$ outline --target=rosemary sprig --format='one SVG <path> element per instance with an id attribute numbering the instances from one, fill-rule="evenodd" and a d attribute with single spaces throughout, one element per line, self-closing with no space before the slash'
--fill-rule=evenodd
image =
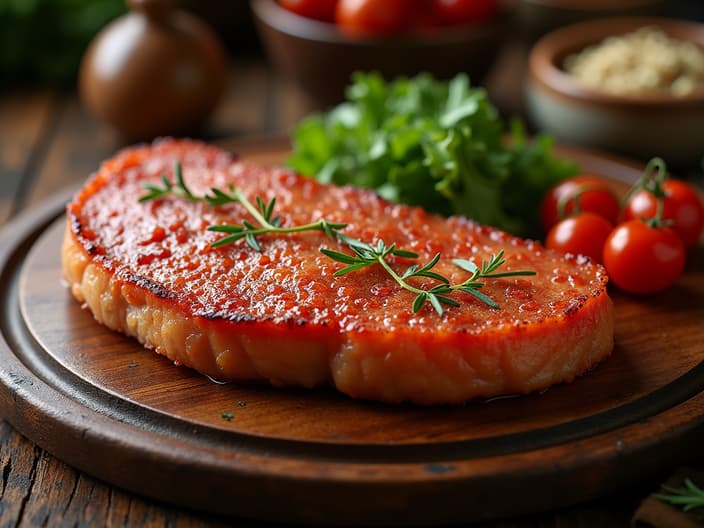
<path id="1" fill-rule="evenodd" d="M 162 187 L 154 184 L 148 183 L 143 184 L 144 188 L 149 192 L 138 199 L 139 202 L 142 203 L 153 200 L 165 198 L 169 196 L 175 196 L 187 199 L 191 201 L 199 201 L 199 198 L 194 195 L 187 186 L 183 178 L 182 167 L 180 162 L 176 161 L 174 167 L 174 171 L 176 179 L 176 185 L 171 181 L 166 173 L 161 175 Z"/>
<path id="2" fill-rule="evenodd" d="M 334 273 L 335 277 L 351 273 L 366 267 L 378 264 L 403 288 L 417 295 L 412 305 L 413 312 L 418 312 L 428 302 L 441 317 L 444 313 L 443 305 L 458 307 L 461 303 L 448 296 L 458 290 L 469 294 L 493 308 L 499 308 L 498 304 L 491 298 L 479 291 L 484 285 L 481 279 L 518 276 L 535 275 L 535 271 L 525 270 L 496 272 L 505 262 L 503 249 L 479 266 L 468 260 L 454 259 L 452 263 L 471 274 L 466 280 L 457 284 L 450 284 L 449 279 L 433 270 L 440 259 L 440 252 L 424 265 L 412 264 L 400 276 L 391 266 L 386 258 L 393 256 L 410 259 L 418 259 L 418 253 L 397 248 L 395 243 L 388 246 L 381 240 L 374 246 L 341 234 L 340 230 L 345 228 L 346 224 L 329 222 L 323 219 L 307 224 L 288 227 L 281 227 L 281 216 L 274 216 L 275 198 L 267 202 L 258 195 L 255 200 L 256 204 L 252 203 L 240 189 L 230 186 L 227 191 L 211 187 L 210 194 L 197 196 L 189 189 L 184 180 L 181 164 L 177 161 L 174 168 L 175 183 L 165 173 L 161 177 L 161 186 L 150 183 L 143 185 L 148 192 L 139 198 L 139 203 L 173 196 L 195 202 L 204 202 L 216 207 L 234 202 L 241 204 L 257 224 L 245 219 L 241 225 L 226 224 L 209 226 L 206 230 L 228 234 L 212 244 L 212 248 L 227 245 L 242 239 L 254 250 L 261 251 L 261 246 L 257 237 L 264 234 L 285 234 L 307 231 L 321 231 L 347 245 L 353 253 L 352 255 L 324 248 L 319 249 L 324 255 L 348 265 Z M 439 283 L 427 289 L 412 286 L 407 280 L 421 277 L 431 279 Z"/>
<path id="3" fill-rule="evenodd" d="M 352 250 L 353 255 L 324 248 L 319 249 L 322 253 L 334 260 L 348 265 L 335 272 L 335 276 L 345 275 L 376 264 L 380 265 L 402 288 L 416 294 L 412 307 L 414 313 L 418 312 L 428 301 L 440 316 L 444 314 L 443 305 L 458 307 L 460 303 L 448 296 L 458 290 L 469 294 L 493 308 L 499 308 L 498 304 L 491 298 L 479 291 L 484 285 L 481 279 L 527 275 L 535 275 L 535 271 L 525 270 L 496 272 L 505 262 L 503 250 L 491 257 L 489 261 L 482 261 L 479 267 L 469 260 L 454 259 L 452 263 L 471 274 L 469 278 L 458 284 L 451 284 L 448 278 L 432 270 L 440 259 L 440 252 L 424 265 L 412 264 L 401 276 L 392 268 L 387 259 L 390 255 L 414 259 L 419 257 L 416 253 L 397 248 L 395 244 L 387 246 L 381 239 L 375 247 L 337 232 L 337 238 Z M 440 283 L 428 289 L 423 289 L 409 284 L 408 279 L 423 277 L 432 279 Z"/>
<path id="4" fill-rule="evenodd" d="M 267 204 L 259 195 L 255 198 L 256 205 L 251 202 L 240 189 L 230 186 L 228 192 L 215 188 L 211 188 L 211 194 L 200 196 L 193 194 L 184 181 L 181 164 L 177 161 L 174 168 L 176 183 L 172 182 L 165 173 L 161 177 L 162 186 L 149 183 L 143 185 L 148 192 L 139 198 L 139 203 L 173 196 L 186 199 L 192 202 L 206 202 L 213 206 L 219 206 L 231 203 L 238 203 L 242 205 L 255 221 L 256 225 L 245 219 L 241 225 L 226 224 L 209 226 L 206 230 L 210 231 L 228 234 L 211 245 L 215 247 L 231 244 L 243 238 L 253 250 L 261 251 L 261 246 L 257 237 L 261 235 L 274 233 L 283 234 L 307 231 L 321 231 L 327 234 L 330 238 L 334 239 L 338 231 L 347 225 L 343 223 L 332 223 L 322 219 L 308 224 L 286 227 L 281 227 L 281 216 L 273 216 L 276 199 L 272 198 Z"/>
<path id="5" fill-rule="evenodd" d="M 684 486 L 677 488 L 663 484 L 661 487 L 665 493 L 654 494 L 653 496 L 660 500 L 679 507 L 684 511 L 687 512 L 704 508 L 704 491 L 695 484 L 690 478 L 684 479 Z"/>

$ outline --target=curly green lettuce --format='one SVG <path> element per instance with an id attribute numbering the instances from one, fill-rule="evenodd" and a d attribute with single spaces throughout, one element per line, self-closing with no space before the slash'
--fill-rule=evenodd
<path id="1" fill-rule="evenodd" d="M 509 131 L 483 89 L 470 86 L 467 76 L 460 74 L 448 82 L 437 81 L 427 74 L 386 82 L 377 73 L 356 73 L 347 91 L 347 101 L 324 114 L 314 114 L 301 121 L 292 133 L 293 151 L 286 164 L 302 174 L 316 177 L 319 181 L 369 187 L 391 201 L 420 206 L 429 211 L 446 215 L 460 214 L 521 236 L 535 236 L 539 231 L 538 204 L 548 188 L 557 182 L 578 172 L 577 164 L 553 156 L 551 139 L 542 135 L 529 142 L 517 121 Z"/>

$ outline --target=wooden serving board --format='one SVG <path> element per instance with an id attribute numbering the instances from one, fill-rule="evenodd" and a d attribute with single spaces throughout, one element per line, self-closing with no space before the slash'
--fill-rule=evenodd
<path id="1" fill-rule="evenodd" d="M 121 487 L 174 503 L 216 513 L 298 523 L 431 525 L 517 515 L 586 500 L 652 476 L 695 455 L 704 437 L 704 247 L 692 250 L 684 276 L 668 291 L 650 297 L 632 297 L 612 291 L 616 309 L 616 346 L 612 356 L 583 377 L 540 394 L 478 401 L 455 407 L 394 406 L 353 400 L 328 389 L 308 391 L 217 383 L 143 349 L 137 342 L 99 326 L 73 299 L 62 282 L 59 255 L 68 193 L 11 223 L 0 236 L 0 413 L 21 432 L 66 462 Z M 588 170 L 621 181 L 633 181 L 641 168 L 581 150 L 561 149 Z M 264 163 L 279 161 L 286 146 L 263 142 L 237 146 L 244 156 Z"/>

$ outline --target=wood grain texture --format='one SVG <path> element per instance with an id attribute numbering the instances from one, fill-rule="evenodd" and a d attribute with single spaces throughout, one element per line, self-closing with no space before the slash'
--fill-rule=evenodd
<path id="1" fill-rule="evenodd" d="M 484 519 L 549 508 L 584 500 L 655 474 L 687 457 L 703 438 L 701 428 L 704 411 L 701 323 L 704 318 L 704 253 L 699 247 L 693 254 L 686 274 L 676 287 L 658 296 L 641 299 L 617 295 L 617 348 L 613 357 L 573 384 L 557 386 L 544 394 L 450 408 L 396 407 L 355 401 L 330 391 L 302 391 L 215 384 L 188 370 L 175 367 L 126 338 L 97 326 L 59 285 L 58 250 L 62 227 L 60 218 L 36 242 L 33 238 L 53 213 L 48 209 L 42 218 L 39 213 L 5 244 L 18 254 L 4 264 L 1 283 L 7 302 L 3 336 L 11 345 L 0 374 L 3 384 L 0 404 L 13 424 L 63 459 L 119 485 L 164 500 L 221 513 L 232 513 L 272 520 L 360 523 L 374 520 L 401 524 Z M 253 150 L 248 153 L 262 162 L 275 161 L 281 152 Z M 621 178 L 630 178 L 634 169 L 611 161 L 619 167 Z M 502 497 L 514 497 L 507 505 Z"/>
<path id="2" fill-rule="evenodd" d="M 74 185 L 83 180 L 98 167 L 101 161 L 113 153 L 121 144 L 118 138 L 110 130 L 103 126 L 97 126 L 76 98 L 63 95 L 60 102 L 62 111 L 55 113 L 57 121 L 52 139 L 46 150 L 43 163 L 34 176 L 31 188 L 26 201 L 26 205 L 35 206 L 48 196 L 53 195 L 70 185 Z M 90 145 L 91 149 L 86 149 L 86 145 Z"/>
<path id="3" fill-rule="evenodd" d="M 52 118 L 52 110 L 56 105 L 56 97 L 46 90 L 32 90 L 26 93 L 15 93 L 11 96 L 0 99 L 0 224 L 7 220 L 20 200 L 21 189 L 27 188 L 27 180 L 31 180 L 32 171 L 40 155 Z"/>
<path id="4" fill-rule="evenodd" d="M 260 61 L 251 58 L 247 60 L 239 60 L 228 79 L 228 94 L 219 105 L 211 118 L 207 128 L 204 132 L 205 136 L 211 139 L 226 137 L 234 137 L 254 131 L 261 133 L 266 129 L 270 95 L 276 82 L 268 73 L 267 66 Z M 278 121 L 275 125 L 277 129 L 281 125 Z"/>
<path id="5" fill-rule="evenodd" d="M 0 487 L 0 526 L 47 526 L 116 527 L 125 526 L 145 528 L 152 527 L 177 527 L 192 528 L 229 526 L 224 520 L 163 506 L 129 494 L 75 470 L 15 433 L 6 422 L 0 422 L 0 467 L 2 471 L 2 479 Z"/>

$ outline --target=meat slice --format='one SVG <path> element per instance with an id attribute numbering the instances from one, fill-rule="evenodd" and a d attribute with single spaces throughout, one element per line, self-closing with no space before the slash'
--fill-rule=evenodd
<path id="1" fill-rule="evenodd" d="M 128 149 L 104 163 L 67 207 L 67 226 L 62 252 L 63 269 L 73 295 L 87 307 L 101 324 L 131 336 L 158 353 L 216 379 L 243 382 L 267 381 L 273 385 L 313 387 L 330 383 L 349 396 L 392 402 L 408 401 L 423 404 L 458 403 L 474 398 L 541 390 L 559 382 L 570 381 L 607 356 L 613 348 L 613 308 L 606 290 L 607 279 L 603 268 L 580 257 L 563 256 L 543 248 L 539 243 L 520 239 L 461 217 L 442 218 L 413 207 L 388 203 L 369 190 L 324 185 L 282 169 L 266 169 L 243 162 L 214 147 L 190 141 L 163 140 L 152 145 Z M 500 305 L 497 310 L 461 291 L 451 294 L 462 306 L 448 307 L 440 317 L 428 303 L 416 314 L 411 309 L 415 295 L 399 287 L 378 264 L 337 278 L 333 272 L 345 266 L 320 253 L 321 246 L 348 253 L 347 247 L 319 232 L 259 236 L 260 253 L 242 241 L 215 248 L 210 245 L 223 235 L 206 230 L 207 226 L 226 223 L 239 224 L 250 217 L 239 203 L 215 206 L 172 196 L 140 204 L 145 182 L 158 183 L 163 173 L 174 179 L 174 163 L 182 163 L 184 180 L 195 195 L 234 184 L 250 198 L 276 199 L 276 210 L 285 225 L 297 225 L 324 219 L 348 224 L 345 234 L 374 244 L 380 239 L 419 254 L 418 263 L 425 263 L 440 251 L 442 257 L 435 269 L 455 283 L 465 280 L 469 274 L 451 263 L 455 257 L 481 262 L 504 248 L 506 263 L 501 270 L 531 269 L 536 276 L 488 279 L 482 291 Z M 396 257 L 389 259 L 394 268 L 403 272 L 413 261 Z M 430 287 L 432 279 L 413 279 L 418 286 Z"/>

